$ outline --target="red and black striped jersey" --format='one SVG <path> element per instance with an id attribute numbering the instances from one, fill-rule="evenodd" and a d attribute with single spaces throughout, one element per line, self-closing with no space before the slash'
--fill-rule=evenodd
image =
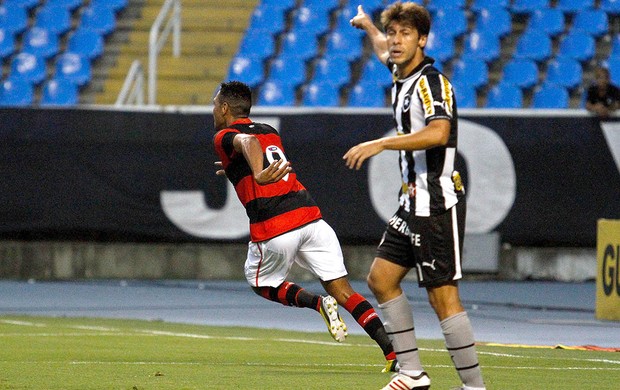
<path id="1" fill-rule="evenodd" d="M 228 127 L 217 132 L 214 137 L 214 144 L 216 152 L 221 160 L 227 177 L 233 185 L 239 199 L 245 208 L 249 218 L 251 241 L 256 242 L 263 241 L 282 234 L 321 218 L 320 210 L 305 187 L 298 181 L 294 169 L 282 179 L 275 183 L 260 186 L 254 179 L 250 166 L 243 155 L 234 151 L 233 140 L 237 134 L 250 134 L 256 137 L 260 143 L 264 153 L 264 168 L 277 159 L 288 160 L 283 147 L 280 136 L 276 129 L 266 124 L 252 122 L 250 119 L 241 119 L 236 121 Z"/>

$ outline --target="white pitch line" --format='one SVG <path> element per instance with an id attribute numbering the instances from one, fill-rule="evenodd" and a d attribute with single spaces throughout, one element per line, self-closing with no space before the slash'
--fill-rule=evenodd
<path id="1" fill-rule="evenodd" d="M 76 325 L 69 328 L 103 331 L 100 333 L 0 333 L 0 337 L 13 336 L 23 336 L 58 337 L 107 336 L 163 336 L 202 339 L 212 339 L 242 341 L 258 341 L 263 342 L 267 341 L 321 345 L 344 347 L 363 347 L 376 348 L 376 345 L 372 344 L 338 343 L 334 341 L 303 340 L 303 339 L 280 338 L 270 339 L 246 337 L 224 336 L 216 336 L 190 333 L 153 330 L 132 329 L 131 332 L 122 332 L 118 329 L 105 327 Z M 616 364 L 620 365 L 620 360 L 605 359 L 575 358 L 558 358 L 550 357 L 546 359 L 582 362 Z M 528 359 L 532 357 L 522 355 L 479 351 L 478 355 L 484 355 L 513 358 Z M 28 322 L 24 321 L 0 320 L 2 322 L 15 325 L 45 327 L 46 324 Z M 445 353 L 445 349 L 436 349 L 420 348 L 421 351 Z M 567 369 L 588 369 L 607 370 L 607 368 L 588 368 L 576 367 Z M 521 369 L 543 369 L 539 367 L 524 367 Z M 616 370 L 616 368 L 609 368 L 609 370 Z M 506 368 L 498 366 L 497 368 Z"/>
<path id="2" fill-rule="evenodd" d="M 30 322 L 25 321 L 11 320 L 0 320 L 0 323 L 3 323 L 11 325 L 31 326 L 32 327 L 43 327 L 47 326 L 46 324 Z"/>
<path id="3" fill-rule="evenodd" d="M 74 361 L 69 364 L 78 365 L 178 365 L 225 366 L 247 366 L 270 367 L 289 367 L 293 368 L 310 367 L 380 367 L 383 365 L 371 364 L 344 363 L 340 364 L 334 363 L 315 363 L 311 364 L 303 363 L 278 363 L 256 362 L 247 362 L 241 363 L 237 362 L 225 363 L 219 362 L 215 363 L 203 362 L 123 362 L 85 361 Z M 487 369 L 513 370 L 513 369 L 522 370 L 555 371 L 563 371 L 567 370 L 576 371 L 620 371 L 620 368 L 614 367 L 604 368 L 600 367 L 596 368 L 588 367 L 551 367 L 529 366 L 489 366 L 485 365 L 484 368 Z M 453 368 L 453 365 L 425 365 L 429 368 Z"/>

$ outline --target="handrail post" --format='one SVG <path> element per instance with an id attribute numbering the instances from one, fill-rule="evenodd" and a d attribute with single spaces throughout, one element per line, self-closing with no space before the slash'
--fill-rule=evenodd
<path id="1" fill-rule="evenodd" d="M 134 60 L 131 65 L 120 92 L 115 103 L 115 106 L 122 106 L 131 102 L 138 105 L 144 105 L 144 74 L 141 62 L 138 60 Z"/>
<path id="2" fill-rule="evenodd" d="M 167 40 L 169 34 L 172 32 L 173 55 L 179 58 L 181 51 L 181 42 L 180 38 L 181 30 L 181 0 L 166 0 L 150 30 L 149 39 L 149 59 L 148 82 L 148 104 L 152 105 L 156 104 L 157 88 L 157 57 Z M 161 30 L 164 20 L 168 21 Z M 168 19 L 165 18 L 170 15 Z"/>

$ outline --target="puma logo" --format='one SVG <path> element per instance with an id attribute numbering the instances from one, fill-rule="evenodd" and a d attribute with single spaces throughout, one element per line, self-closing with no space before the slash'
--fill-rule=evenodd
<path id="1" fill-rule="evenodd" d="M 436 270 L 435 263 L 436 259 L 433 259 L 431 263 L 426 262 L 422 262 L 422 266 L 430 267 L 432 270 Z"/>

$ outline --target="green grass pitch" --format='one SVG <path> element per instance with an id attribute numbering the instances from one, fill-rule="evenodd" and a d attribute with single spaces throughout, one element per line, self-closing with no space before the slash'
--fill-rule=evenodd
<path id="1" fill-rule="evenodd" d="M 231 328 L 144 321 L 83 318 L 64 318 L 0 316 L 0 389 L 117 389 L 122 390 L 181 389 L 379 389 L 389 381 L 390 375 L 381 373 L 383 358 L 379 349 L 369 338 L 361 335 L 350 335 L 343 344 L 333 342 L 327 333 L 308 333 L 248 328 Z M 551 390 L 556 389 L 618 389 L 620 381 L 620 354 L 604 352 L 488 346 L 480 345 L 478 350 L 487 388 L 496 390 L 525 389 Z M 420 340 L 421 357 L 432 380 L 432 389 L 449 389 L 460 384 L 441 340 Z"/>

